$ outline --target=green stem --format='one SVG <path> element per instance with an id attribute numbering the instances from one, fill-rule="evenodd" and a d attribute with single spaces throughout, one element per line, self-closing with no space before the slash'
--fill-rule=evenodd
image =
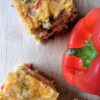
<path id="1" fill-rule="evenodd" d="M 89 67 L 92 61 L 97 55 L 98 54 L 95 48 L 94 47 L 93 42 L 92 44 L 92 40 L 91 40 L 85 44 L 83 48 L 72 49 L 68 49 L 67 52 L 68 55 L 74 55 L 82 59 L 83 63 L 84 68 L 85 67 Z"/>

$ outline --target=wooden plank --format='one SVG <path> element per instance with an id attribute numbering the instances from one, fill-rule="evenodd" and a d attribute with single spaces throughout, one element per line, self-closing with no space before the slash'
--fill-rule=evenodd
<path id="1" fill-rule="evenodd" d="M 57 84 L 57 87 L 59 87 L 59 91 L 61 92 L 61 95 L 59 100 L 74 100 L 74 98 L 81 96 L 82 98 L 78 100 L 87 100 L 85 99 L 92 100 L 100 100 L 100 98 L 97 96 L 92 95 L 85 93 L 82 92 L 73 88 L 67 84 L 65 82 L 63 78 L 62 77 L 61 69 L 62 57 L 63 53 L 66 49 L 66 46 L 67 32 L 63 32 L 62 34 L 57 34 L 45 44 L 41 44 L 37 45 L 34 41 L 32 37 L 28 35 L 22 22 L 21 19 L 14 8 L 10 6 L 12 5 L 12 4 L 11 0 L 7 0 L 5 3 L 5 0 L 0 0 L 0 66 L 1 64 L 0 73 L 0 84 L 2 84 L 5 78 L 5 75 L 10 71 L 14 70 L 16 67 L 18 65 L 22 63 L 32 63 L 39 68 L 39 69 L 55 79 Z M 100 0 L 93 0 L 95 1 L 89 0 L 75 0 L 75 2 L 78 8 L 81 15 L 85 15 L 85 13 L 94 7 L 100 6 Z"/>
<path id="2" fill-rule="evenodd" d="M 96 7 L 100 7 L 100 0 L 74 0 L 76 4 L 76 5 L 78 8 L 79 12 L 81 15 L 85 15 L 89 10 Z"/>

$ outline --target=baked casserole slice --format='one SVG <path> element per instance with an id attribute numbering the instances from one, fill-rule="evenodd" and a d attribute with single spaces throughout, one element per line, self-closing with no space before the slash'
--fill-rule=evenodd
<path id="1" fill-rule="evenodd" d="M 49 39 L 47 38 L 49 37 L 55 33 L 59 32 L 60 31 L 64 28 L 68 28 L 68 26 L 69 22 L 73 21 L 75 19 L 76 15 L 76 10 L 75 6 L 73 2 L 73 0 L 13 0 L 13 5 L 17 8 L 20 15 L 25 23 L 27 27 L 28 32 L 38 41 L 41 41 Z"/>
<path id="2" fill-rule="evenodd" d="M 17 71 L 9 73 L 7 77 L 6 81 L 0 92 L 0 100 L 57 100 L 59 94 L 56 90 L 55 87 L 52 82 L 43 77 L 44 76 L 39 75 L 38 71 L 36 70 L 34 70 L 27 65 L 22 65 Z"/>

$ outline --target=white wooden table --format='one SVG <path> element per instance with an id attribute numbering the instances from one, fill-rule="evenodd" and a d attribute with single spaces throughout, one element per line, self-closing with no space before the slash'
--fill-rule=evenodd
<path id="1" fill-rule="evenodd" d="M 53 77 L 56 79 L 57 85 L 59 87 L 59 91 L 61 92 L 60 100 L 73 100 L 78 96 L 80 96 L 84 99 L 78 99 L 81 100 L 100 100 L 100 97 L 88 94 L 75 89 L 66 84 L 62 77 L 61 68 L 62 57 L 63 53 L 66 48 L 67 32 L 59 35 L 56 35 L 46 43 L 37 45 L 34 41 L 32 37 L 28 35 L 22 22 L 17 12 L 11 5 L 12 5 L 12 1 L 10 0 L 0 0 L 0 85 L 3 84 L 5 78 L 8 72 L 13 70 L 15 69 L 17 65 L 24 63 L 32 63 L 40 69 L 40 70 Z M 100 6 L 100 0 L 75 0 L 77 6 L 81 15 L 85 15 L 87 11 L 93 8 L 94 7 Z"/>

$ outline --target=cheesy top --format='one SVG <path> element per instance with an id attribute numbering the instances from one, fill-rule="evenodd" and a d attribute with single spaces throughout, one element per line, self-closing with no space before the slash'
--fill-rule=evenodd
<path id="1" fill-rule="evenodd" d="M 63 11 L 70 15 L 71 11 L 73 8 L 73 0 L 13 0 L 17 2 L 17 5 L 19 10 L 22 15 L 23 13 L 23 16 L 28 17 L 26 16 L 30 17 L 33 24 L 34 28 L 37 28 L 41 26 L 42 25 L 43 27 L 48 29 L 51 28 L 50 18 L 55 19 L 62 13 L 60 12 L 64 12 Z M 27 18 L 26 20 L 28 20 Z"/>
<path id="2" fill-rule="evenodd" d="M 4 87 L 0 92 L 0 100 L 57 100 L 58 94 L 56 91 L 49 86 L 45 84 L 43 84 L 43 83 L 32 76 L 28 74 L 27 74 L 25 70 L 27 70 L 26 68 L 22 68 L 22 69 L 17 70 L 19 71 L 9 73 L 7 77 L 6 81 L 4 85 Z"/>

